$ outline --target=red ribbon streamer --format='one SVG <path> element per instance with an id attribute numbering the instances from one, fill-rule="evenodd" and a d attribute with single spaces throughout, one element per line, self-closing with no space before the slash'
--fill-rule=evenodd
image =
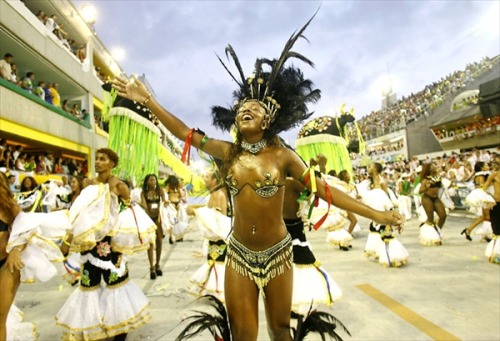
<path id="1" fill-rule="evenodd" d="M 325 191 L 326 196 L 328 205 L 327 211 L 325 214 L 313 227 L 316 230 L 318 230 L 320 226 L 321 226 L 328 216 L 332 200 L 331 193 L 328 184 L 323 180 Z M 316 196 L 315 201 L 317 198 Z"/>
<path id="2" fill-rule="evenodd" d="M 185 143 L 181 157 L 181 161 L 189 166 L 190 162 L 190 148 L 192 144 L 192 137 L 195 130 L 193 127 L 189 132 L 186 138 Z"/>

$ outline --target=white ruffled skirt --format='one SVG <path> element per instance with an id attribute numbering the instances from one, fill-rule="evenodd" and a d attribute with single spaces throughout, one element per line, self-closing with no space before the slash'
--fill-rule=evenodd
<path id="1" fill-rule="evenodd" d="M 494 235 L 493 236 L 493 237 L 489 243 L 488 244 L 485 251 L 485 255 L 491 263 L 500 264 L 500 236 Z"/>
<path id="2" fill-rule="evenodd" d="M 344 228 L 339 229 L 334 231 L 328 232 L 326 240 L 328 243 L 334 246 L 350 247 L 353 239 L 352 235 L 347 232 Z"/>
<path id="3" fill-rule="evenodd" d="M 401 242 L 395 238 L 394 238 L 383 241 L 378 252 L 379 258 L 379 263 L 387 267 L 399 267 L 405 265 L 408 261 L 409 256 L 408 252 Z"/>
<path id="4" fill-rule="evenodd" d="M 12 305 L 9 311 L 7 318 L 6 327 L 7 337 L 6 341 L 31 341 L 37 339 L 37 329 L 35 324 L 28 322 L 24 322 L 24 315 L 21 310 L 14 305 Z"/>
<path id="5" fill-rule="evenodd" d="M 225 262 L 207 261 L 192 275 L 190 281 L 191 283 L 188 291 L 197 296 L 201 296 L 209 294 L 215 296 L 224 303 L 224 288 L 225 266 Z"/>
<path id="6" fill-rule="evenodd" d="M 382 240 L 379 232 L 371 231 L 369 231 L 367 238 L 367 240 L 365 244 L 364 253 L 368 258 L 372 258 L 377 259 L 379 258 L 379 251 L 384 247 L 384 243 Z"/>
<path id="7" fill-rule="evenodd" d="M 427 223 L 423 223 L 420 227 L 419 240 L 420 244 L 425 246 L 442 245 L 442 236 L 441 231 L 439 227 L 435 225 L 434 226 Z"/>
<path id="8" fill-rule="evenodd" d="M 148 250 L 151 244 L 155 245 L 156 235 L 156 230 L 157 226 L 144 210 L 140 206 L 133 203 L 131 207 L 129 207 L 120 213 L 118 217 L 118 223 L 116 233 L 112 238 L 111 245 L 114 251 L 129 255 L 136 252 Z"/>
<path id="9" fill-rule="evenodd" d="M 126 280 L 125 282 L 114 287 L 103 287 L 102 285 L 96 289 L 86 290 L 81 287 L 76 289 L 70 296 L 66 302 L 56 315 L 56 323 L 66 329 L 63 334 L 63 340 L 89 340 L 104 339 L 128 332 L 138 328 L 149 321 L 151 317 L 146 308 L 149 304 L 148 300 L 142 291 L 131 280 Z"/>
<path id="10" fill-rule="evenodd" d="M 301 315 L 307 315 L 310 309 L 314 310 L 323 305 L 329 306 L 342 297 L 342 292 L 338 285 L 319 263 L 305 265 L 293 263 L 293 284 L 292 311 Z"/>
<path id="11" fill-rule="evenodd" d="M 469 193 L 465 199 L 466 204 L 472 207 L 489 209 L 496 205 L 496 202 L 493 197 L 484 190 L 480 188 L 478 188 L 473 190 Z"/>
<path id="12" fill-rule="evenodd" d="M 483 238 L 487 238 L 491 239 L 493 236 L 493 232 L 491 224 L 491 221 L 484 220 L 480 227 L 474 230 L 474 234 L 482 237 Z"/>

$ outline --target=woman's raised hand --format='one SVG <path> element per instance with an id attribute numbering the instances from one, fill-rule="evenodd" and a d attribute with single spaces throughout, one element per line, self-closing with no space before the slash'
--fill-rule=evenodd
<path id="1" fill-rule="evenodd" d="M 130 80 L 123 79 L 118 77 L 111 81 L 112 87 L 118 91 L 118 95 L 140 103 L 142 104 L 146 102 L 151 95 L 144 84 L 135 76 L 132 76 Z"/>

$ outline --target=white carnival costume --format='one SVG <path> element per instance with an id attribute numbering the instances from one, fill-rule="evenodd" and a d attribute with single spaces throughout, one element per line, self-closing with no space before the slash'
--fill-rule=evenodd
<path id="1" fill-rule="evenodd" d="M 199 229 L 205 239 L 208 240 L 207 261 L 191 276 L 189 292 L 198 296 L 202 296 L 208 294 L 214 295 L 224 303 L 224 285 L 225 267 L 226 245 L 225 241 L 229 236 L 231 229 L 231 218 L 212 208 L 202 207 L 194 210 L 195 214 L 193 222 Z"/>
<path id="2" fill-rule="evenodd" d="M 7 336 L 6 341 L 33 341 L 37 339 L 37 329 L 35 323 L 25 322 L 24 319 L 24 315 L 22 311 L 17 307 L 13 304 L 10 308 L 7 318 L 6 326 Z"/>
<path id="3" fill-rule="evenodd" d="M 323 218 L 324 214 L 328 214 L 321 227 L 328 231 L 326 241 L 333 246 L 338 246 L 344 249 L 350 247 L 353 239 L 352 235 L 348 233 L 345 228 L 349 226 L 349 221 L 347 218 L 347 212 L 332 205 L 328 208 L 328 203 L 321 199 L 319 199 L 318 206 L 313 209 L 309 222 L 314 225 Z M 343 188 L 342 184 L 338 183 L 342 181 L 334 177 L 326 175 L 324 179 L 328 185 L 338 188 Z"/>
<path id="4" fill-rule="evenodd" d="M 81 253 L 81 272 L 80 287 L 73 292 L 56 316 L 56 323 L 66 329 L 62 339 L 73 340 L 104 339 L 128 332 L 139 327 L 149 321 L 151 317 L 146 309 L 149 304 L 148 300 L 141 290 L 129 280 L 125 255 L 148 249 L 155 239 L 155 223 L 136 205 L 130 205 L 120 215 L 120 205 L 116 196 L 110 190 L 108 184 L 100 184 L 87 186 L 77 198 L 70 209 L 71 233 L 73 237 L 70 251 Z M 106 284 L 102 284 L 102 279 Z"/>
<path id="5" fill-rule="evenodd" d="M 304 224 L 301 218 L 295 220 L 285 219 L 285 225 L 292 238 L 293 252 L 293 283 L 292 312 L 301 315 L 306 316 L 310 310 L 314 312 L 320 305 L 329 306 L 342 297 L 342 291 L 334 280 L 316 259 L 312 252 L 310 243 L 307 241 L 304 229 Z"/>
<path id="6" fill-rule="evenodd" d="M 163 234 L 167 235 L 169 230 L 171 230 L 176 239 L 184 238 L 183 237 L 189 225 L 188 221 L 189 219 L 186 209 L 186 205 L 181 202 L 177 204 L 177 206 L 173 203 L 169 203 L 167 206 L 160 204 L 161 207 L 160 212 Z"/>
<path id="7" fill-rule="evenodd" d="M 47 282 L 56 275 L 61 275 L 65 272 L 62 264 L 64 257 L 56 243 L 70 226 L 67 210 L 48 213 L 30 213 L 20 212 L 12 224 L 9 240 L 6 250 L 9 254 L 14 247 L 22 247 L 21 256 L 24 265 L 20 272 L 20 280 L 24 283 Z M 23 314 L 15 305 L 11 305 L 6 324 L 8 341 L 35 340 L 37 336 L 36 327 L 33 323 L 23 322 L 24 319 Z"/>
<path id="8" fill-rule="evenodd" d="M 379 263 L 388 267 L 399 267 L 407 263 L 409 255 L 404 246 L 395 238 L 393 230 L 391 226 L 387 226 L 381 225 L 371 222 L 370 229 L 365 246 L 365 255 L 379 260 Z M 381 211 L 386 211 L 394 208 L 393 203 L 385 191 L 380 188 L 376 188 L 363 192 L 361 195 L 364 203 L 374 209 Z"/>

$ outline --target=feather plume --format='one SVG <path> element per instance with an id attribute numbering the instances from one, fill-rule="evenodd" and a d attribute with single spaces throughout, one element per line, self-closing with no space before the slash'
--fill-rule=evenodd
<path id="1" fill-rule="evenodd" d="M 339 328 L 350 336 L 350 333 L 342 322 L 341 322 L 330 313 L 318 311 L 310 311 L 305 319 L 303 321 L 303 316 L 299 315 L 298 320 L 297 329 L 293 329 L 294 341 L 302 340 L 310 333 L 318 333 L 323 341 L 325 341 L 327 336 L 336 341 L 343 341 L 342 337 L 337 333 L 337 329 Z"/>
<path id="2" fill-rule="evenodd" d="M 206 312 L 197 310 L 193 311 L 196 314 L 182 319 L 181 323 L 190 321 L 176 338 L 176 341 L 188 340 L 202 332 L 208 330 L 214 338 L 216 340 L 231 341 L 231 336 L 227 314 L 224 304 L 214 296 L 210 295 L 206 295 L 199 298 L 199 301 L 203 302 L 206 305 L 215 309 L 216 314 L 210 314 Z"/>
<path id="3" fill-rule="evenodd" d="M 231 56 L 240 75 L 242 81 L 240 82 L 243 84 L 245 83 L 246 79 L 246 78 L 244 75 L 244 73 L 238 58 L 233 48 L 229 43 L 225 50 L 226 56 L 229 59 L 228 54 Z"/>
<path id="4" fill-rule="evenodd" d="M 280 56 L 277 60 L 273 66 L 272 71 L 267 84 L 266 90 L 268 91 L 273 88 L 274 83 L 280 72 L 284 64 L 289 58 L 294 57 L 299 54 L 292 52 L 291 49 L 297 40 L 302 37 L 307 41 L 307 39 L 303 35 L 304 32 L 318 12 L 319 8 L 303 27 L 299 30 L 293 33 L 285 45 L 283 50 Z M 307 64 L 308 59 L 304 57 L 306 61 Z M 270 95 L 269 92 L 265 95 Z M 312 66 L 312 64 L 308 64 Z"/>

